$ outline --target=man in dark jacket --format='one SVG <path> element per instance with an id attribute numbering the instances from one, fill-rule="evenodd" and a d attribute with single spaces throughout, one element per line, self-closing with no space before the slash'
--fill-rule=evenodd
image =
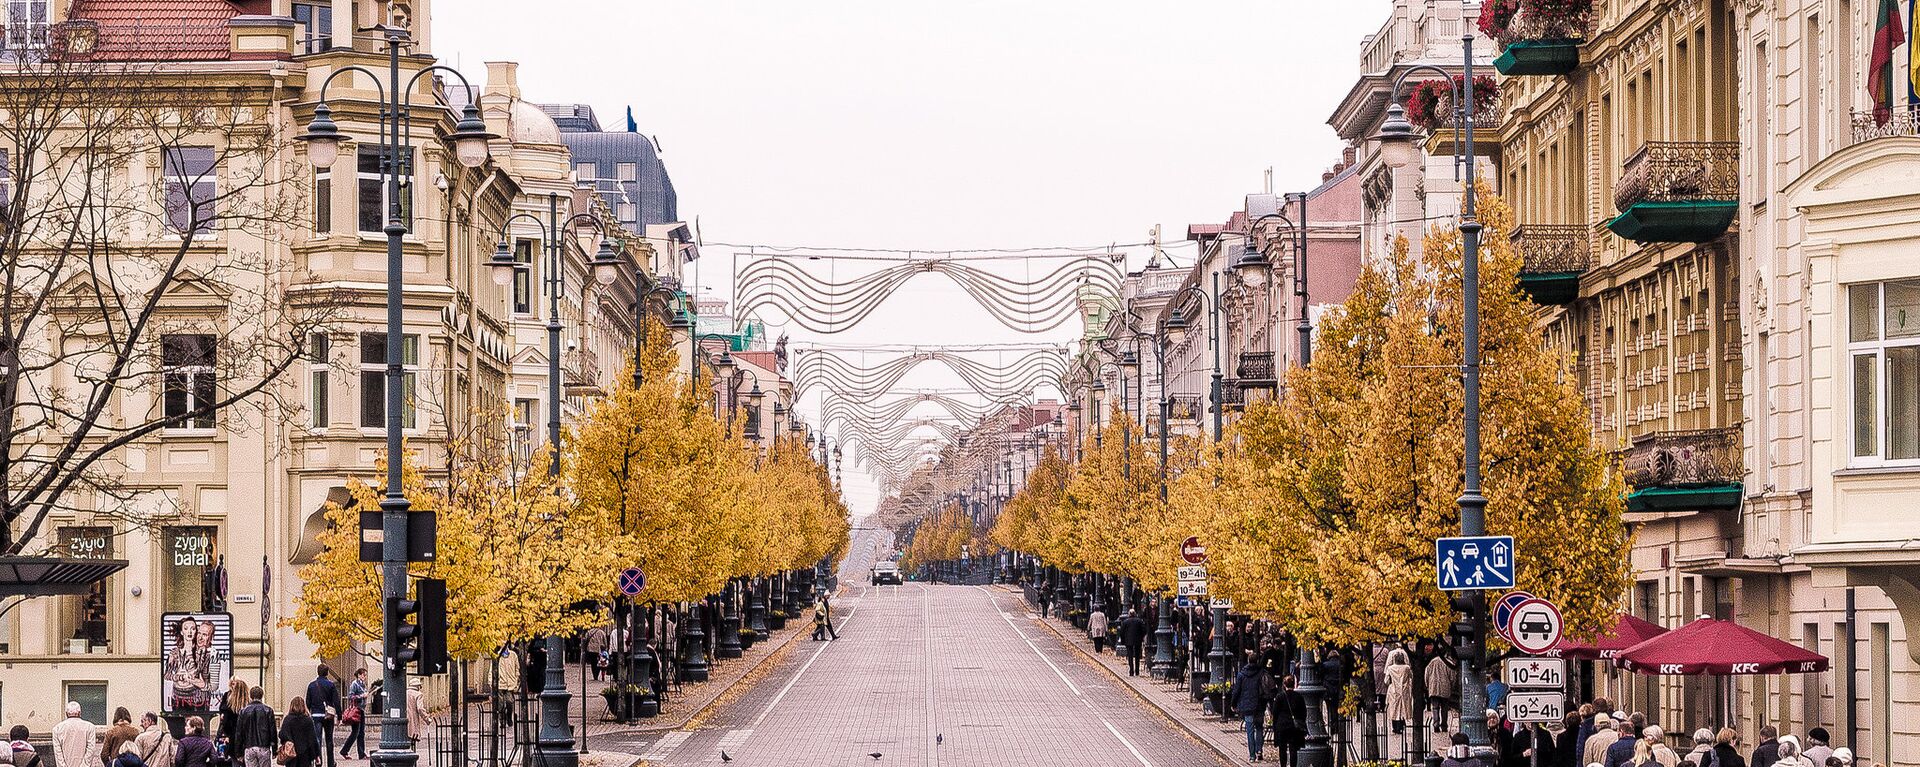
<path id="1" fill-rule="evenodd" d="M 1633 713 L 1629 718 L 1627 723 L 1616 728 L 1621 730 L 1619 739 L 1608 747 L 1605 754 L 1605 767 L 1627 767 L 1633 764 L 1636 745 L 1646 727 L 1646 716 L 1642 713 Z"/>
<path id="2" fill-rule="evenodd" d="M 1779 760 L 1778 754 L 1780 746 L 1777 728 L 1771 725 L 1766 725 L 1759 730 L 1761 741 L 1755 748 L 1748 762 L 1750 767 L 1770 767 Z"/>
<path id="3" fill-rule="evenodd" d="M 1249 759 L 1254 762 L 1263 762 L 1264 735 L 1262 726 L 1265 704 L 1273 680 L 1250 656 L 1232 682 L 1227 693 L 1227 702 L 1235 713 L 1242 717 L 1245 730 Z"/>
<path id="4" fill-rule="evenodd" d="M 305 697 L 316 732 L 316 743 L 322 746 L 327 760 L 327 767 L 335 767 L 335 752 L 333 746 L 333 729 L 335 713 L 343 709 L 337 684 L 331 677 L 330 668 L 322 663 L 317 669 L 317 676 L 307 687 Z"/>
<path id="5" fill-rule="evenodd" d="M 1121 622 L 1118 633 L 1121 642 L 1125 645 L 1127 655 L 1130 677 L 1139 675 L 1147 629 L 1147 623 L 1133 611 L 1129 610 L 1125 619 Z"/>
<path id="6" fill-rule="evenodd" d="M 249 703 L 238 714 L 229 754 L 240 754 L 245 767 L 271 767 L 277 747 L 277 730 L 274 711 L 263 702 L 263 690 L 256 686 L 249 690 Z"/>
<path id="7" fill-rule="evenodd" d="M 1281 674 L 1283 680 L 1280 691 L 1270 706 L 1272 714 L 1275 745 L 1283 764 L 1292 765 L 1299 749 L 1304 745 L 1307 709 L 1304 697 L 1296 688 L 1297 682 L 1293 676 Z"/>

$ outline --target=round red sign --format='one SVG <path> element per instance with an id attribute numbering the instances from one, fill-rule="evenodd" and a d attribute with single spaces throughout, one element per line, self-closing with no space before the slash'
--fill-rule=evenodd
<path id="1" fill-rule="evenodd" d="M 1199 565 L 1207 563 L 1207 555 L 1197 536 L 1190 536 L 1181 543 L 1180 553 L 1183 560 L 1192 565 Z"/>

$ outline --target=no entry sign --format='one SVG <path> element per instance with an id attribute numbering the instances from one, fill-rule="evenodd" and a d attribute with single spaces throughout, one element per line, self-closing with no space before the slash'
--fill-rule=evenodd
<path id="1" fill-rule="evenodd" d="M 1191 565 L 1201 565 L 1207 562 L 1206 550 L 1201 544 L 1197 536 L 1189 536 L 1181 543 L 1180 554 L 1183 560 Z"/>

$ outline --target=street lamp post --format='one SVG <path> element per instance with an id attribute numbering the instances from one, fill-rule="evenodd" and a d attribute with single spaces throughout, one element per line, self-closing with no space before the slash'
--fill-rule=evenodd
<path id="1" fill-rule="evenodd" d="M 540 229 L 547 258 L 546 284 L 548 296 L 548 434 L 551 458 L 548 469 L 550 476 L 558 477 L 561 467 L 561 403 L 564 393 L 561 362 L 562 326 L 560 311 L 565 279 L 563 238 L 581 224 L 592 225 L 600 234 L 600 245 L 593 261 L 598 281 L 599 263 L 619 261 L 604 223 L 591 213 L 580 213 L 561 219 L 558 194 L 548 194 L 547 221 L 526 213 L 513 214 L 503 224 L 503 230 L 517 220 L 527 220 Z M 565 637 L 554 635 L 546 638 L 547 654 L 544 681 L 540 695 L 542 715 L 540 742 L 544 755 L 565 750 L 577 763 L 577 754 L 571 751 L 573 742 L 564 722 L 571 697 L 564 684 Z M 514 260 L 510 239 L 504 232 L 489 263 L 496 285 L 509 285 L 521 265 Z M 629 610 L 629 631 L 638 611 Z M 643 659 L 646 648 L 642 643 L 636 661 Z"/>
<path id="2" fill-rule="evenodd" d="M 1462 325 L 1463 431 L 1464 435 L 1463 490 L 1458 499 L 1461 536 L 1484 536 L 1487 499 L 1482 493 L 1480 415 L 1480 384 L 1479 249 L 1482 226 L 1477 220 L 1477 178 L 1474 124 L 1474 38 L 1470 33 L 1462 36 L 1463 74 L 1455 89 L 1456 120 L 1462 139 L 1455 144 L 1464 155 L 1465 185 L 1458 228 L 1462 238 L 1463 321 Z M 1461 728 L 1476 751 L 1491 744 L 1486 722 L 1479 714 L 1486 709 L 1484 656 L 1485 628 L 1484 593 L 1468 590 L 1453 598 L 1453 608 L 1463 615 L 1459 632 L 1464 638 L 1460 674 Z M 1396 170 L 1413 163 L 1413 130 L 1397 97 L 1408 76 L 1424 70 L 1451 82 L 1452 74 L 1432 65 L 1419 65 L 1402 72 L 1394 82 L 1387 112 L 1378 136 L 1383 163 Z"/>
<path id="3" fill-rule="evenodd" d="M 1161 327 L 1152 339 L 1156 365 L 1156 377 L 1160 385 L 1158 404 L 1159 431 L 1158 438 L 1158 499 L 1164 513 L 1168 503 L 1168 455 L 1171 403 L 1165 372 L 1165 348 L 1178 337 L 1184 334 L 1185 320 L 1176 312 L 1160 323 Z M 1163 593 L 1158 598 L 1158 618 L 1155 633 L 1155 651 L 1150 666 L 1153 676 L 1165 680 L 1177 675 L 1173 645 L 1174 631 L 1171 619 L 1172 599 Z"/>
<path id="4" fill-rule="evenodd" d="M 387 219 L 383 231 L 387 240 L 385 416 L 387 471 L 385 492 L 380 503 L 383 540 L 381 548 L 381 592 L 384 605 L 407 599 L 408 525 L 410 506 L 403 488 L 403 410 L 405 406 L 403 238 L 410 230 L 410 212 L 401 209 L 402 179 L 412 174 L 412 94 L 421 77 L 431 72 L 446 72 L 458 80 L 469 96 L 453 132 L 446 137 L 453 143 L 456 162 L 471 169 L 486 163 L 491 138 L 475 104 L 475 91 L 461 72 L 438 64 L 424 67 L 403 81 L 400 65 L 402 48 L 411 42 L 406 28 L 381 26 L 389 58 L 386 76 L 366 67 L 351 64 L 337 68 L 321 84 L 314 114 L 303 136 L 309 161 L 317 169 L 329 169 L 337 159 L 341 136 L 325 98 L 328 86 L 344 72 L 358 72 L 374 83 L 382 101 L 379 115 L 380 181 L 385 190 Z M 383 610 L 382 679 L 388 702 L 372 763 L 380 767 L 409 767 L 417 762 L 403 709 L 406 669 L 403 656 L 402 616 L 393 610 Z M 552 767 L 571 767 L 577 763 L 563 708 L 553 717 L 543 705 L 542 744 L 554 746 Z M 564 687 L 554 680 L 548 688 Z"/>

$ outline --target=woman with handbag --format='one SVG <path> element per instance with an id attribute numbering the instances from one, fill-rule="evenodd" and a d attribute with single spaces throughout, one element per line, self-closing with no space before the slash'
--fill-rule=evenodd
<path id="1" fill-rule="evenodd" d="M 316 727 L 304 696 L 295 696 L 291 700 L 278 732 L 279 745 L 275 757 L 275 762 L 286 767 L 313 767 L 320 751 Z"/>
<path id="2" fill-rule="evenodd" d="M 366 759 L 365 742 L 365 712 L 368 699 L 367 669 L 361 668 L 356 670 L 353 681 L 348 686 L 342 722 L 349 726 L 349 733 L 340 751 L 342 757 L 348 756 L 349 752 L 357 746 L 359 759 Z"/>

